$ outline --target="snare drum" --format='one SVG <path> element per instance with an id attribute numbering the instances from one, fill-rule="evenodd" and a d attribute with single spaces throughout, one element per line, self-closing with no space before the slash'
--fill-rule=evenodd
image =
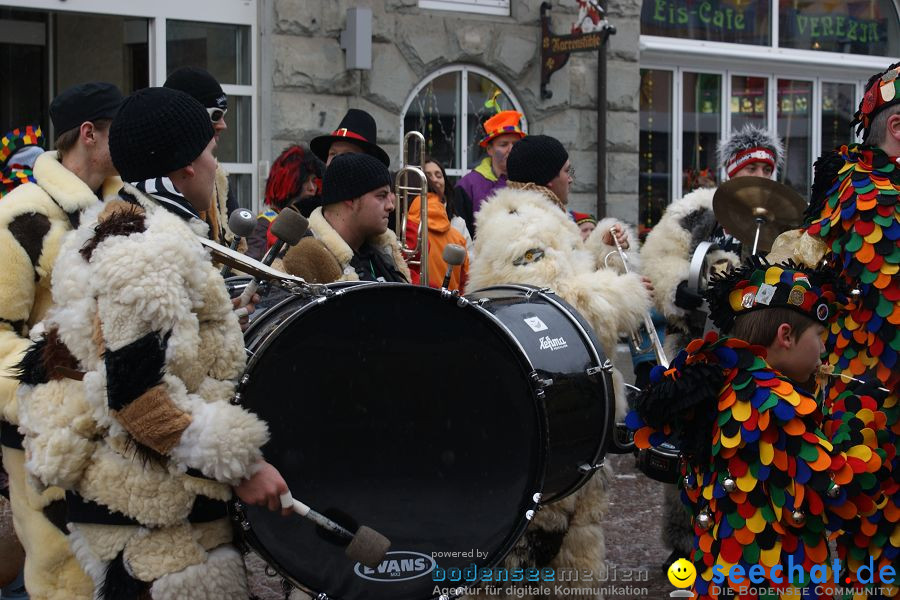
<path id="1" fill-rule="evenodd" d="M 466 582 L 445 578 L 453 569 L 490 568 L 499 564 L 524 531 L 542 496 L 558 499 L 580 487 L 599 463 L 612 420 L 609 373 L 584 321 L 554 295 L 522 286 L 486 289 L 465 298 L 432 288 L 386 283 L 325 285 L 325 294 L 292 295 L 254 321 L 244 336 L 250 358 L 239 391 L 240 402 L 268 422 L 272 437 L 263 454 L 281 472 L 295 496 L 352 531 L 365 524 L 391 539 L 391 549 L 377 569 L 349 562 L 342 548 L 305 519 L 234 504 L 234 515 L 243 528 L 245 541 L 288 582 L 317 596 L 344 600 L 371 599 L 422 600 L 439 597 L 434 588 L 458 587 Z"/>

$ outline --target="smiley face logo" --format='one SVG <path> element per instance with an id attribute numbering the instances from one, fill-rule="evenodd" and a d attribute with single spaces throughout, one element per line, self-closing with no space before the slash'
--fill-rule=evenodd
<path id="1" fill-rule="evenodd" d="M 680 558 L 673 563 L 669 568 L 667 573 L 670 583 L 677 588 L 687 588 L 693 585 L 696 578 L 696 570 L 693 564 L 688 559 Z"/>

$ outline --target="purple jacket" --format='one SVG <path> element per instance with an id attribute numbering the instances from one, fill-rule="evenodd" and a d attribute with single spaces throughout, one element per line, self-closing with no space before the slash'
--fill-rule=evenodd
<path id="1" fill-rule="evenodd" d="M 455 186 L 455 196 L 454 201 L 457 214 L 463 217 L 469 230 L 470 235 L 475 238 L 474 214 L 478 212 L 483 201 L 499 189 L 507 186 L 507 177 L 503 175 L 496 177 L 491 168 L 491 157 L 486 157 L 478 166 L 460 179 Z"/>

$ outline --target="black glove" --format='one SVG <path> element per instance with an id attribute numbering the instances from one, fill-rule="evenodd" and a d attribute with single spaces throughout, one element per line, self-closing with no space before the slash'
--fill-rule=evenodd
<path id="1" fill-rule="evenodd" d="M 676 306 L 685 310 L 692 311 L 698 309 L 702 304 L 704 298 L 688 288 L 686 280 L 682 280 L 678 285 L 676 289 L 675 300 L 674 302 Z"/>

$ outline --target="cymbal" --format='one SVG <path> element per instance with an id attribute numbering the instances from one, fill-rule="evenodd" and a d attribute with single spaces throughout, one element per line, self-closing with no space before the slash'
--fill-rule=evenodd
<path id="1" fill-rule="evenodd" d="M 757 252 L 768 252 L 777 236 L 787 230 L 798 228 L 802 223 L 807 202 L 792 188 L 767 178 L 752 176 L 745 176 L 729 180 L 718 187 L 713 200 L 713 209 L 717 220 L 727 231 L 751 250 L 759 223 L 760 229 Z"/>

